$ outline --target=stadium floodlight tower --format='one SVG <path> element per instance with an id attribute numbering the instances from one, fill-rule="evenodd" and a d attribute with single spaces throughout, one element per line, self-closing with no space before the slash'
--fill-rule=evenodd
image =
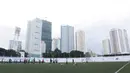
<path id="1" fill-rule="evenodd" d="M 15 27 L 15 32 L 14 37 L 13 50 L 18 51 L 19 51 L 18 47 L 18 43 L 20 34 L 21 28 L 19 27 Z"/>

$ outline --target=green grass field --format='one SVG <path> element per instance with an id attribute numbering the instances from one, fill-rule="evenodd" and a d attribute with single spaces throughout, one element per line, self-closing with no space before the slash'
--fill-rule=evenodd
<path id="1" fill-rule="evenodd" d="M 0 64 L 0 73 L 113 73 L 125 64 L 127 63 L 123 62 L 125 63 L 121 62 L 117 62 L 115 63 L 80 63 L 76 65 L 70 64 L 66 64 L 62 65 L 58 64 Z M 128 65 L 120 72 L 118 73 L 130 73 L 130 64 Z"/>

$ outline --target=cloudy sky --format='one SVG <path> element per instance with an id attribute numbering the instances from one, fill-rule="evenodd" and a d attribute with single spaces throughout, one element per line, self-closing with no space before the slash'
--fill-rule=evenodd
<path id="1" fill-rule="evenodd" d="M 130 35 L 130 1 L 128 0 L 0 0 L 0 43 L 0 47 L 8 48 L 9 40 L 12 39 L 13 39 L 14 30 L 15 26 L 18 26 L 22 28 L 20 39 L 21 40 L 23 41 L 23 47 L 24 49 L 24 45 L 26 33 L 26 27 L 28 20 L 31 20 L 37 17 L 43 19 L 45 19 L 45 17 L 47 17 L 46 19 L 50 21 L 52 22 L 52 37 L 59 37 L 60 35 L 60 27 L 62 24 L 66 25 L 64 24 L 70 25 L 75 27 L 75 31 L 79 29 L 81 29 L 85 31 L 86 33 L 86 47 L 97 53 L 102 53 L 102 46 L 101 41 L 106 38 L 109 38 L 109 30 L 112 28 L 123 28 L 128 30 L 128 35 Z"/>

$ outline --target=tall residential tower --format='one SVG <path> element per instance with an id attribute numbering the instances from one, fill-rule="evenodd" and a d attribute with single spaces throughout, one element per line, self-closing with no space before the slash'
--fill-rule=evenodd
<path id="1" fill-rule="evenodd" d="M 76 32 L 75 35 L 75 46 L 77 47 L 75 47 L 77 51 L 80 51 L 85 53 L 86 52 L 85 45 L 85 32 L 81 30 L 80 30 Z"/>
<path id="2" fill-rule="evenodd" d="M 121 30 L 122 29 L 112 29 L 110 32 L 111 48 L 112 50 L 113 55 L 114 54 L 116 54 L 121 53 L 119 54 L 124 53 L 128 53 L 129 51 L 129 46 L 127 33 L 125 29 Z"/>
<path id="3" fill-rule="evenodd" d="M 67 25 L 65 26 L 61 26 L 61 51 L 64 52 L 68 53 L 72 51 L 74 48 L 74 27 Z"/>
<path id="4" fill-rule="evenodd" d="M 111 49 L 110 40 L 109 39 L 105 39 L 102 41 L 102 45 L 104 50 L 103 49 L 103 54 L 106 55 L 111 54 Z"/>

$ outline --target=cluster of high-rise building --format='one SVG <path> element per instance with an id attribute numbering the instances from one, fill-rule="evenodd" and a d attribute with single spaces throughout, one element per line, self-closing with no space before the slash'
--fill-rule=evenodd
<path id="1" fill-rule="evenodd" d="M 61 38 L 53 38 L 52 40 L 52 23 L 46 20 L 42 20 L 38 18 L 37 18 L 33 20 L 28 22 L 27 29 L 26 47 L 26 51 L 28 52 L 30 57 L 41 57 L 42 55 L 42 53 L 48 53 L 55 50 L 56 48 L 60 50 L 62 51 L 60 52 L 64 52 L 68 53 L 75 49 L 79 51 L 85 52 L 85 32 L 81 30 L 77 32 L 76 33 L 75 38 L 74 35 L 74 27 L 68 25 L 62 26 L 61 27 Z"/>
<path id="2" fill-rule="evenodd" d="M 67 25 L 61 26 L 61 37 L 53 38 L 52 40 L 52 22 L 46 20 L 42 20 L 38 18 L 35 19 L 30 21 L 28 21 L 27 28 L 26 42 L 25 51 L 28 52 L 29 56 L 32 57 L 42 57 L 42 53 L 50 53 L 51 51 L 55 51 L 55 49 L 59 49 L 63 54 L 64 52 L 69 53 L 73 50 L 75 50 L 83 52 L 87 52 L 87 49 L 85 47 L 85 32 L 82 30 L 74 31 L 74 27 L 72 26 Z M 129 44 L 127 32 L 125 29 L 111 29 L 110 33 L 109 31 L 110 38 L 107 38 L 102 41 L 102 45 L 104 50 L 103 54 L 105 55 L 116 54 L 121 54 L 130 53 L 130 49 Z M 9 49 L 15 49 L 13 50 L 18 51 L 22 50 L 22 42 L 18 39 L 19 37 L 21 28 L 17 27 L 16 26 L 15 32 L 14 39 L 9 41 Z"/>
<path id="3" fill-rule="evenodd" d="M 114 29 L 116 28 L 112 29 L 111 30 L 109 34 L 110 34 L 110 39 L 106 39 L 102 41 L 103 46 L 104 50 L 104 54 L 121 54 L 130 53 L 130 49 L 129 44 L 127 32 L 125 29 Z"/>

